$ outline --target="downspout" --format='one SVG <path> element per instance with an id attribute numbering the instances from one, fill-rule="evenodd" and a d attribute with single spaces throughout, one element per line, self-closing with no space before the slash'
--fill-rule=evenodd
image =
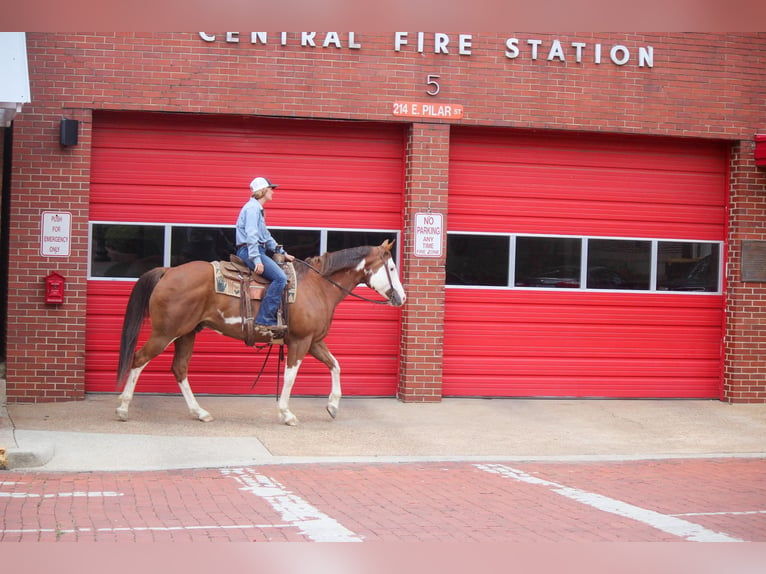
<path id="1" fill-rule="evenodd" d="M 7 403 L 7 394 L 5 374 L 5 368 L 7 337 L 8 285 L 9 259 L 9 241 L 12 159 L 13 137 L 13 122 L 9 127 L 3 129 L 3 139 L 2 176 L 0 182 L 0 326 L 0 409 L 4 408 Z"/>

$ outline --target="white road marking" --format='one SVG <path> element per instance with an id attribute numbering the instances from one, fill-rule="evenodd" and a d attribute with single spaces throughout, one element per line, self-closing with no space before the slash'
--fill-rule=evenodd
<path id="1" fill-rule="evenodd" d="M 42 494 L 19 492 L 0 492 L 0 498 L 65 498 L 70 497 L 74 498 L 87 497 L 114 497 L 123 496 L 123 493 L 113 492 L 102 492 L 95 491 L 91 492 L 68 492 L 58 493 Z"/>
<path id="2" fill-rule="evenodd" d="M 742 540 L 723 533 L 713 531 L 691 522 L 676 517 L 672 515 L 666 515 L 617 500 L 612 498 L 563 485 L 533 476 L 522 471 L 498 464 L 477 464 L 476 467 L 482 470 L 516 480 L 524 483 L 546 487 L 557 494 L 605 512 L 614 514 L 640 522 L 660 530 L 680 537 L 690 541 L 705 542 L 742 542 Z"/>
<path id="3" fill-rule="evenodd" d="M 222 469 L 222 473 L 235 479 L 241 485 L 241 490 L 247 491 L 262 498 L 271 505 L 273 509 L 279 513 L 283 521 L 299 529 L 301 533 L 311 540 L 318 542 L 361 542 L 362 538 L 316 508 L 298 496 L 287 490 L 278 482 L 251 469 L 243 468 L 236 469 Z"/>
<path id="4" fill-rule="evenodd" d="M 6 534 L 15 533 L 56 533 L 63 534 L 97 532 L 131 532 L 154 531 L 166 532 L 171 531 L 210 530 L 241 530 L 275 528 L 286 528 L 294 526 L 290 524 L 243 524 L 241 525 L 205 525 L 183 526 L 173 526 L 169 527 L 161 526 L 133 527 L 111 527 L 63 529 L 65 528 L 20 529 L 0 530 L 0 533 Z"/>
<path id="5" fill-rule="evenodd" d="M 762 514 L 766 514 L 766 510 L 755 510 L 753 511 L 729 511 L 709 512 L 687 513 L 674 514 L 670 516 L 734 516 L 747 515 Z"/>

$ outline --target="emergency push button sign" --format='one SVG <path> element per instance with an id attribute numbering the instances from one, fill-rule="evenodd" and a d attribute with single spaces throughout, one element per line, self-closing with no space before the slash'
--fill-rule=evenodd
<path id="1" fill-rule="evenodd" d="M 434 213 L 417 213 L 415 217 L 415 250 L 414 255 L 417 257 L 442 257 L 442 249 L 443 219 L 442 214 Z"/>
<path id="2" fill-rule="evenodd" d="M 43 256 L 56 257 L 68 257 L 70 254 L 71 226 L 71 213 L 67 212 L 58 212 L 42 211 L 40 254 Z"/>

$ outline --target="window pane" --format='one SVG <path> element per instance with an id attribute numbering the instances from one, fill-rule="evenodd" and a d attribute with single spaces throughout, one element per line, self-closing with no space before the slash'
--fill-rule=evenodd
<path id="1" fill-rule="evenodd" d="M 321 237 L 321 231 L 315 230 L 270 229 L 271 234 L 278 243 L 282 245 L 287 252 L 299 259 L 303 260 L 307 258 L 320 255 Z"/>
<path id="2" fill-rule="evenodd" d="M 493 236 L 448 234 L 447 241 L 446 276 L 446 283 L 450 285 L 465 285 L 508 286 L 509 237 L 503 236 Z"/>
<path id="3" fill-rule="evenodd" d="M 587 289 L 621 289 L 644 290 L 650 289 L 651 254 L 651 241 L 590 239 L 588 243 L 588 264 Z"/>
<path id="4" fill-rule="evenodd" d="M 719 276 L 719 257 L 720 245 L 715 243 L 669 242 L 658 242 L 657 290 L 717 292 Z"/>
<path id="5" fill-rule="evenodd" d="M 327 236 L 327 250 L 331 252 L 354 247 L 371 245 L 376 246 L 381 244 L 386 240 L 394 240 L 397 238 L 396 233 L 392 232 L 352 231 L 328 231 Z M 391 253 L 396 262 L 396 249 L 392 249 Z"/>
<path id="6" fill-rule="evenodd" d="M 178 265 L 195 260 L 211 261 L 220 260 L 228 260 L 230 255 L 235 253 L 234 238 L 234 229 L 230 227 L 190 227 L 173 227 L 171 239 L 171 265 Z"/>
<path id="7" fill-rule="evenodd" d="M 580 284 L 581 254 L 581 238 L 517 237 L 516 244 L 515 286 L 553 288 L 579 288 Z"/>
<path id="8" fill-rule="evenodd" d="M 116 277 L 137 278 L 146 271 L 152 268 L 163 265 L 164 233 L 164 226 L 135 225 L 123 224 L 118 225 L 110 224 L 94 224 L 92 228 L 91 264 L 91 277 Z"/>

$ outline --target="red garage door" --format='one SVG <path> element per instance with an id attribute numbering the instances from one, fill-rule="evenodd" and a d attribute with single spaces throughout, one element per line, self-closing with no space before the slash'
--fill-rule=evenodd
<path id="1" fill-rule="evenodd" d="M 723 287 L 720 273 L 726 220 L 727 150 L 723 144 L 659 139 L 461 129 L 453 132 L 450 169 L 448 283 L 446 298 L 443 394 L 449 395 L 585 397 L 720 397 L 722 386 Z M 501 269 L 487 281 L 474 271 L 477 264 Z M 489 245 L 496 255 L 489 265 L 477 261 Z M 470 262 L 461 268 L 461 248 Z M 474 274 L 462 280 L 461 269 Z M 560 263 L 566 255 L 573 265 Z M 509 272 L 505 285 L 502 268 Z"/>
<path id="2" fill-rule="evenodd" d="M 180 226 L 232 226 L 241 207 L 249 196 L 248 183 L 256 175 L 264 175 L 281 185 L 268 210 L 269 227 L 297 230 L 342 230 L 348 234 L 360 229 L 387 232 L 401 229 L 404 133 L 400 127 L 375 124 L 263 119 L 246 117 L 120 113 L 96 113 L 94 117 L 90 214 L 91 226 L 91 278 L 88 283 L 86 391 L 114 391 L 121 322 L 133 278 L 111 278 L 98 271 L 97 232 L 102 225 L 115 229 L 139 226 L 156 231 L 165 246 L 164 263 L 168 262 L 169 243 Z M 400 311 L 347 298 L 339 307 L 327 342 L 343 368 L 343 393 L 354 395 L 394 395 L 397 387 Z M 250 388 L 265 356 L 241 343 L 204 330 L 198 338 L 190 370 L 190 382 L 197 393 L 274 393 L 276 360 L 272 360 L 258 386 Z M 169 350 L 151 363 L 143 373 L 137 390 L 147 392 L 178 392 L 169 370 L 173 352 Z M 326 367 L 309 357 L 302 367 L 294 392 L 301 394 L 327 394 L 330 380 Z M 370 291 L 359 287 L 360 294 L 370 295 Z M 149 332 L 145 326 L 140 344 Z"/>

